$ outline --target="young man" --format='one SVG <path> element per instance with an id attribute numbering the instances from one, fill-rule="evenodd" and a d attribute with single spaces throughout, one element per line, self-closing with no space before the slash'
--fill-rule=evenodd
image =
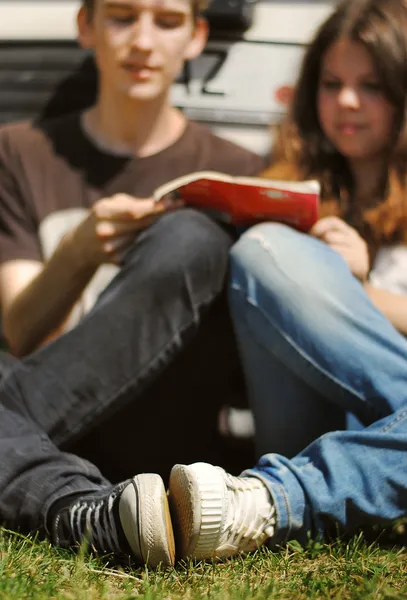
<path id="1" fill-rule="evenodd" d="M 140 475 L 114 488 L 93 465 L 71 454 L 74 450 L 91 459 L 117 482 L 120 475 L 149 470 L 164 472 L 193 446 L 196 457 L 213 456 L 216 414 L 231 388 L 230 382 L 238 360 L 222 294 L 232 234 L 205 215 L 170 202 L 154 203 L 150 197 L 155 187 L 172 178 L 200 169 L 214 169 L 234 174 L 253 175 L 263 167 L 262 159 L 189 122 L 168 103 L 169 88 L 185 60 L 194 59 L 204 48 L 207 32 L 198 0 L 87 0 L 77 14 L 80 44 L 94 51 L 100 79 L 97 102 L 87 111 L 40 122 L 12 124 L 0 130 L 0 295 L 5 335 L 14 354 L 25 357 L 4 381 L 1 399 L 0 446 L 3 467 L 0 471 L 0 515 L 10 526 L 44 530 L 51 540 L 62 545 L 78 544 L 87 528 L 91 544 L 100 551 L 121 552 L 152 564 L 172 564 L 174 553 L 163 483 L 158 475 Z M 201 428 L 189 427 L 199 416 Z"/>

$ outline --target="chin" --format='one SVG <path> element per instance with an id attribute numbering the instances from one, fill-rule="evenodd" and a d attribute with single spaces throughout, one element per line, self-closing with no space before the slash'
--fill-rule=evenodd
<path id="1" fill-rule="evenodd" d="M 163 94 L 162 90 L 156 86 L 152 85 L 145 84 L 143 85 L 134 85 L 127 88 L 126 93 L 127 97 L 131 100 L 138 101 L 152 101 L 162 96 Z"/>
<path id="2" fill-rule="evenodd" d="M 371 154 L 371 152 L 365 148 L 357 147 L 342 146 L 337 146 L 339 151 L 346 159 L 351 160 L 359 160 L 368 158 Z"/>
<path id="3" fill-rule="evenodd" d="M 115 85 L 118 94 L 123 96 L 130 100 L 153 100 L 163 94 L 163 86 L 161 81 L 154 80 L 150 81 L 141 82 L 125 80 L 117 81 L 116 86 Z"/>

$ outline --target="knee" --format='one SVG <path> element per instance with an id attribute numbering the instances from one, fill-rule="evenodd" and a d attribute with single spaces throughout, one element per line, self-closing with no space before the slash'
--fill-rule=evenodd
<path id="1" fill-rule="evenodd" d="M 224 285 L 228 265 L 229 249 L 233 242 L 232 236 L 214 221 L 204 214 L 191 209 L 182 209 L 162 216 L 155 224 L 145 231 L 140 240 L 139 248 L 135 250 L 135 261 L 140 252 L 144 252 L 144 258 L 148 263 L 151 278 L 161 286 L 180 282 L 192 291 L 200 290 L 210 294 L 220 290 Z"/>
<path id="2" fill-rule="evenodd" d="M 276 223 L 262 223 L 247 230 L 230 251 L 230 258 L 232 279 L 238 279 L 248 274 L 257 275 L 263 278 L 272 272 L 276 268 L 295 277 L 298 269 L 298 259 L 306 250 L 309 238 L 287 226 Z"/>
<path id="3" fill-rule="evenodd" d="M 249 262 L 253 254 L 258 259 L 259 251 L 275 256 L 289 252 L 298 252 L 307 242 L 307 236 L 294 230 L 288 226 L 277 223 L 260 223 L 247 230 L 240 238 L 231 250 L 231 258 L 237 262 Z"/>
<path id="4" fill-rule="evenodd" d="M 185 269 L 190 267 L 202 269 L 213 275 L 218 272 L 224 274 L 227 267 L 229 251 L 233 241 L 232 237 L 220 225 L 203 213 L 190 209 L 183 209 L 164 216 L 157 225 L 157 232 L 152 232 L 164 241 L 168 257 L 173 264 L 180 265 Z"/>

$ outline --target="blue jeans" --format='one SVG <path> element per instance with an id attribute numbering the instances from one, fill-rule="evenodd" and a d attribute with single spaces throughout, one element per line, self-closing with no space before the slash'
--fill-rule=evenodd
<path id="1" fill-rule="evenodd" d="M 9 359 L 10 374 L 5 374 L 0 392 L 0 519 L 9 526 L 32 530 L 40 528 L 50 505 L 62 496 L 89 491 L 141 472 L 158 472 L 165 478 L 175 462 L 192 462 L 196 460 L 221 461 L 225 447 L 217 432 L 217 416 L 221 405 L 236 396 L 235 381 L 239 374 L 238 356 L 224 292 L 229 249 L 234 240 L 232 235 L 202 213 L 185 209 L 163 216 L 153 225 L 141 233 L 118 274 L 101 296 L 92 311 L 72 330 L 21 361 Z M 7 357 L 1 356 L 1 367 Z"/>
<path id="2" fill-rule="evenodd" d="M 324 243 L 282 225 L 269 223 L 256 226 L 243 235 L 231 252 L 230 304 L 255 420 L 258 452 L 263 454 L 255 468 L 246 472 L 262 478 L 268 486 L 275 501 L 278 518 L 277 543 L 288 538 L 305 539 L 308 534 L 324 534 L 338 527 L 349 532 L 364 525 L 389 522 L 407 514 L 407 341 L 374 306 L 360 282 L 353 276 L 344 260 Z M 345 431 L 345 411 L 352 411 L 364 426 L 358 431 Z"/>

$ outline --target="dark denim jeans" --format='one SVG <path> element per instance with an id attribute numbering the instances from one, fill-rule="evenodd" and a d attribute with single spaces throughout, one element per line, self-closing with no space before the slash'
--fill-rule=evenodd
<path id="1" fill-rule="evenodd" d="M 118 480 L 139 472 L 156 471 L 166 478 L 173 463 L 206 460 L 225 464 L 229 469 L 227 449 L 217 432 L 217 416 L 220 406 L 243 392 L 237 353 L 224 294 L 224 286 L 232 235 L 203 214 L 187 209 L 164 216 L 140 235 L 118 274 L 101 296 L 93 310 L 75 328 L 15 365 L 3 382 L 1 393 L 0 442 L 0 517 L 10 525 L 33 530 L 41 527 L 48 507 L 54 500 L 72 492 L 84 491 L 110 484 L 106 478 Z M 243 456 L 237 470 L 248 465 Z M 228 456 L 237 460 L 233 449 Z"/>

